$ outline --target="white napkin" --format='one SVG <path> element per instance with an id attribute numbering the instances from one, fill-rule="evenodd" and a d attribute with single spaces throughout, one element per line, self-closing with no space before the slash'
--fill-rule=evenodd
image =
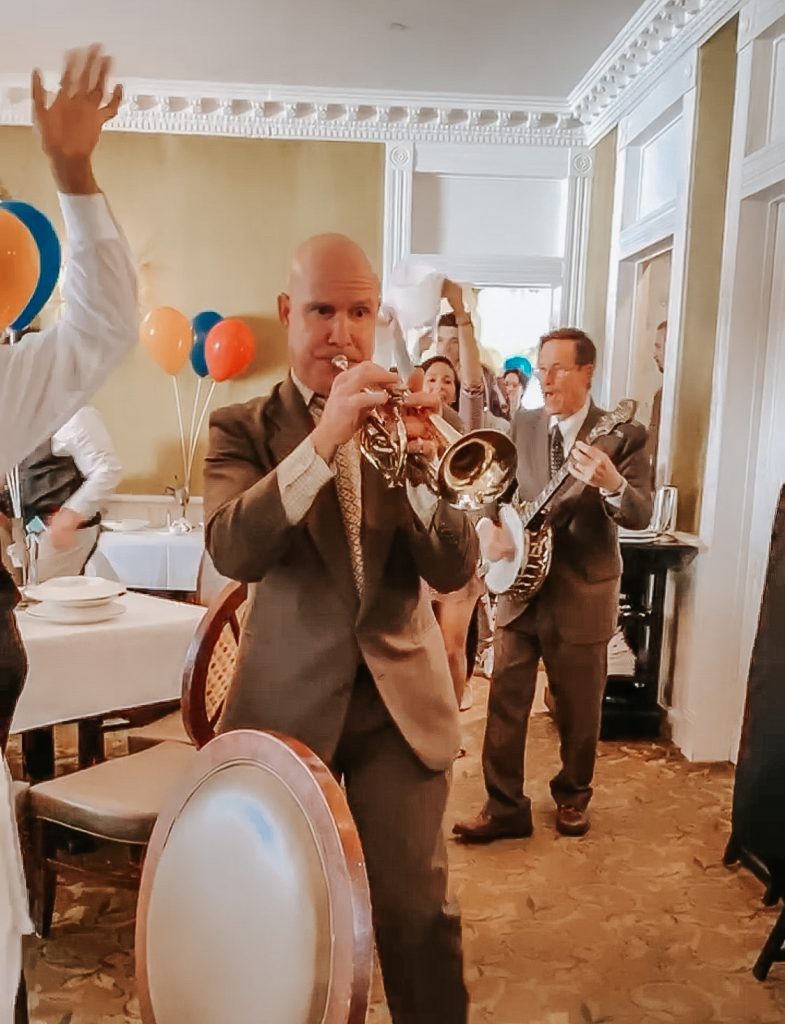
<path id="1" fill-rule="evenodd" d="M 28 910 L 28 900 L 16 822 L 11 778 L 4 758 L 0 755 L 2 766 L 0 770 L 0 1024 L 13 1024 L 15 1000 L 20 976 L 22 959 L 21 935 L 32 933 L 33 929 Z"/>
<path id="2" fill-rule="evenodd" d="M 444 278 L 438 272 L 424 264 L 405 262 L 398 264 L 389 277 L 383 303 L 393 309 L 403 331 L 431 326 L 439 316 Z"/>

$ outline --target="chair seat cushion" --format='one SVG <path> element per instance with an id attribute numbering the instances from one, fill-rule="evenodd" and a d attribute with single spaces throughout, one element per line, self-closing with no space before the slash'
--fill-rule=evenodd
<path id="1" fill-rule="evenodd" d="M 127 737 L 129 753 L 134 753 L 163 742 L 178 742 L 187 744 L 191 742 L 183 724 L 182 713 L 178 710 L 151 723 L 129 730 Z"/>
<path id="2" fill-rule="evenodd" d="M 146 844 L 162 805 L 182 774 L 188 769 L 197 753 L 195 748 L 182 743 L 161 743 L 135 754 L 112 759 L 88 768 L 35 785 L 30 790 L 30 810 L 33 818 L 39 818 L 99 837 L 121 842 Z"/>
<path id="3" fill-rule="evenodd" d="M 14 781 L 12 782 L 15 813 L 17 821 L 23 821 L 27 815 L 30 785 L 22 781 Z"/>

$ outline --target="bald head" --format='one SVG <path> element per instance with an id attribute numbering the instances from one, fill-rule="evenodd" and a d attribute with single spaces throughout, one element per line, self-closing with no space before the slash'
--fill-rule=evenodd
<path id="1" fill-rule="evenodd" d="M 376 319 L 380 298 L 379 280 L 366 254 L 357 243 L 341 234 L 323 234 L 312 237 L 300 245 L 293 255 L 289 275 L 288 290 L 278 297 L 279 316 L 288 333 L 290 363 L 297 377 L 317 393 L 327 395 L 336 373 L 331 361 L 340 352 L 352 364 L 372 358 Z"/>
<path id="2" fill-rule="evenodd" d="M 288 289 L 289 295 L 304 283 L 308 284 L 311 280 L 322 280 L 327 277 L 336 279 L 346 283 L 353 282 L 364 284 L 379 291 L 378 278 L 366 254 L 356 242 L 344 235 L 335 233 L 327 233 L 314 236 L 301 243 L 293 254 L 290 267 Z"/>

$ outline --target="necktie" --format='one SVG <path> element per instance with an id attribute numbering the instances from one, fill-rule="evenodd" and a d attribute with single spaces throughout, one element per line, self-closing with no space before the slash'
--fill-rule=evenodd
<path id="1" fill-rule="evenodd" d="M 549 454 L 550 470 L 551 476 L 556 475 L 563 465 L 565 460 L 562 434 L 558 424 L 555 424 L 551 431 L 550 438 Z"/>
<path id="2" fill-rule="evenodd" d="M 334 460 L 336 472 L 336 486 L 343 523 L 349 548 L 353 577 L 358 595 L 362 595 L 364 584 L 364 571 L 361 540 L 362 514 L 361 501 L 361 455 L 356 439 L 354 438 L 337 448 Z M 314 420 L 318 422 L 324 407 L 325 399 L 315 394 L 311 401 L 309 409 Z"/>

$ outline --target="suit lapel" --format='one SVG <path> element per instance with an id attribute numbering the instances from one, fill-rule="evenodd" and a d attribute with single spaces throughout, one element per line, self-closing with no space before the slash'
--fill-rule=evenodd
<path id="1" fill-rule="evenodd" d="M 585 441 L 589 433 L 602 416 L 602 412 L 592 400 L 585 419 L 577 435 L 577 439 Z"/>
<path id="2" fill-rule="evenodd" d="M 527 501 L 535 498 L 547 484 L 550 478 L 549 459 L 549 451 L 548 416 L 544 411 L 536 417 L 527 421 L 530 425 L 518 442 L 519 451 L 528 464 L 528 473 L 522 474 L 522 478 L 528 481 L 528 488 L 531 492 L 526 495 Z"/>
<path id="3" fill-rule="evenodd" d="M 357 597 L 353 579 L 349 549 L 334 481 L 321 489 L 304 520 L 305 525 L 323 561 L 334 578 L 340 595 L 353 610 L 357 609 Z M 279 387 L 279 407 L 272 412 L 275 428 L 270 435 L 270 445 L 276 464 L 283 460 L 313 429 L 314 423 L 302 397 L 289 376 Z"/>

